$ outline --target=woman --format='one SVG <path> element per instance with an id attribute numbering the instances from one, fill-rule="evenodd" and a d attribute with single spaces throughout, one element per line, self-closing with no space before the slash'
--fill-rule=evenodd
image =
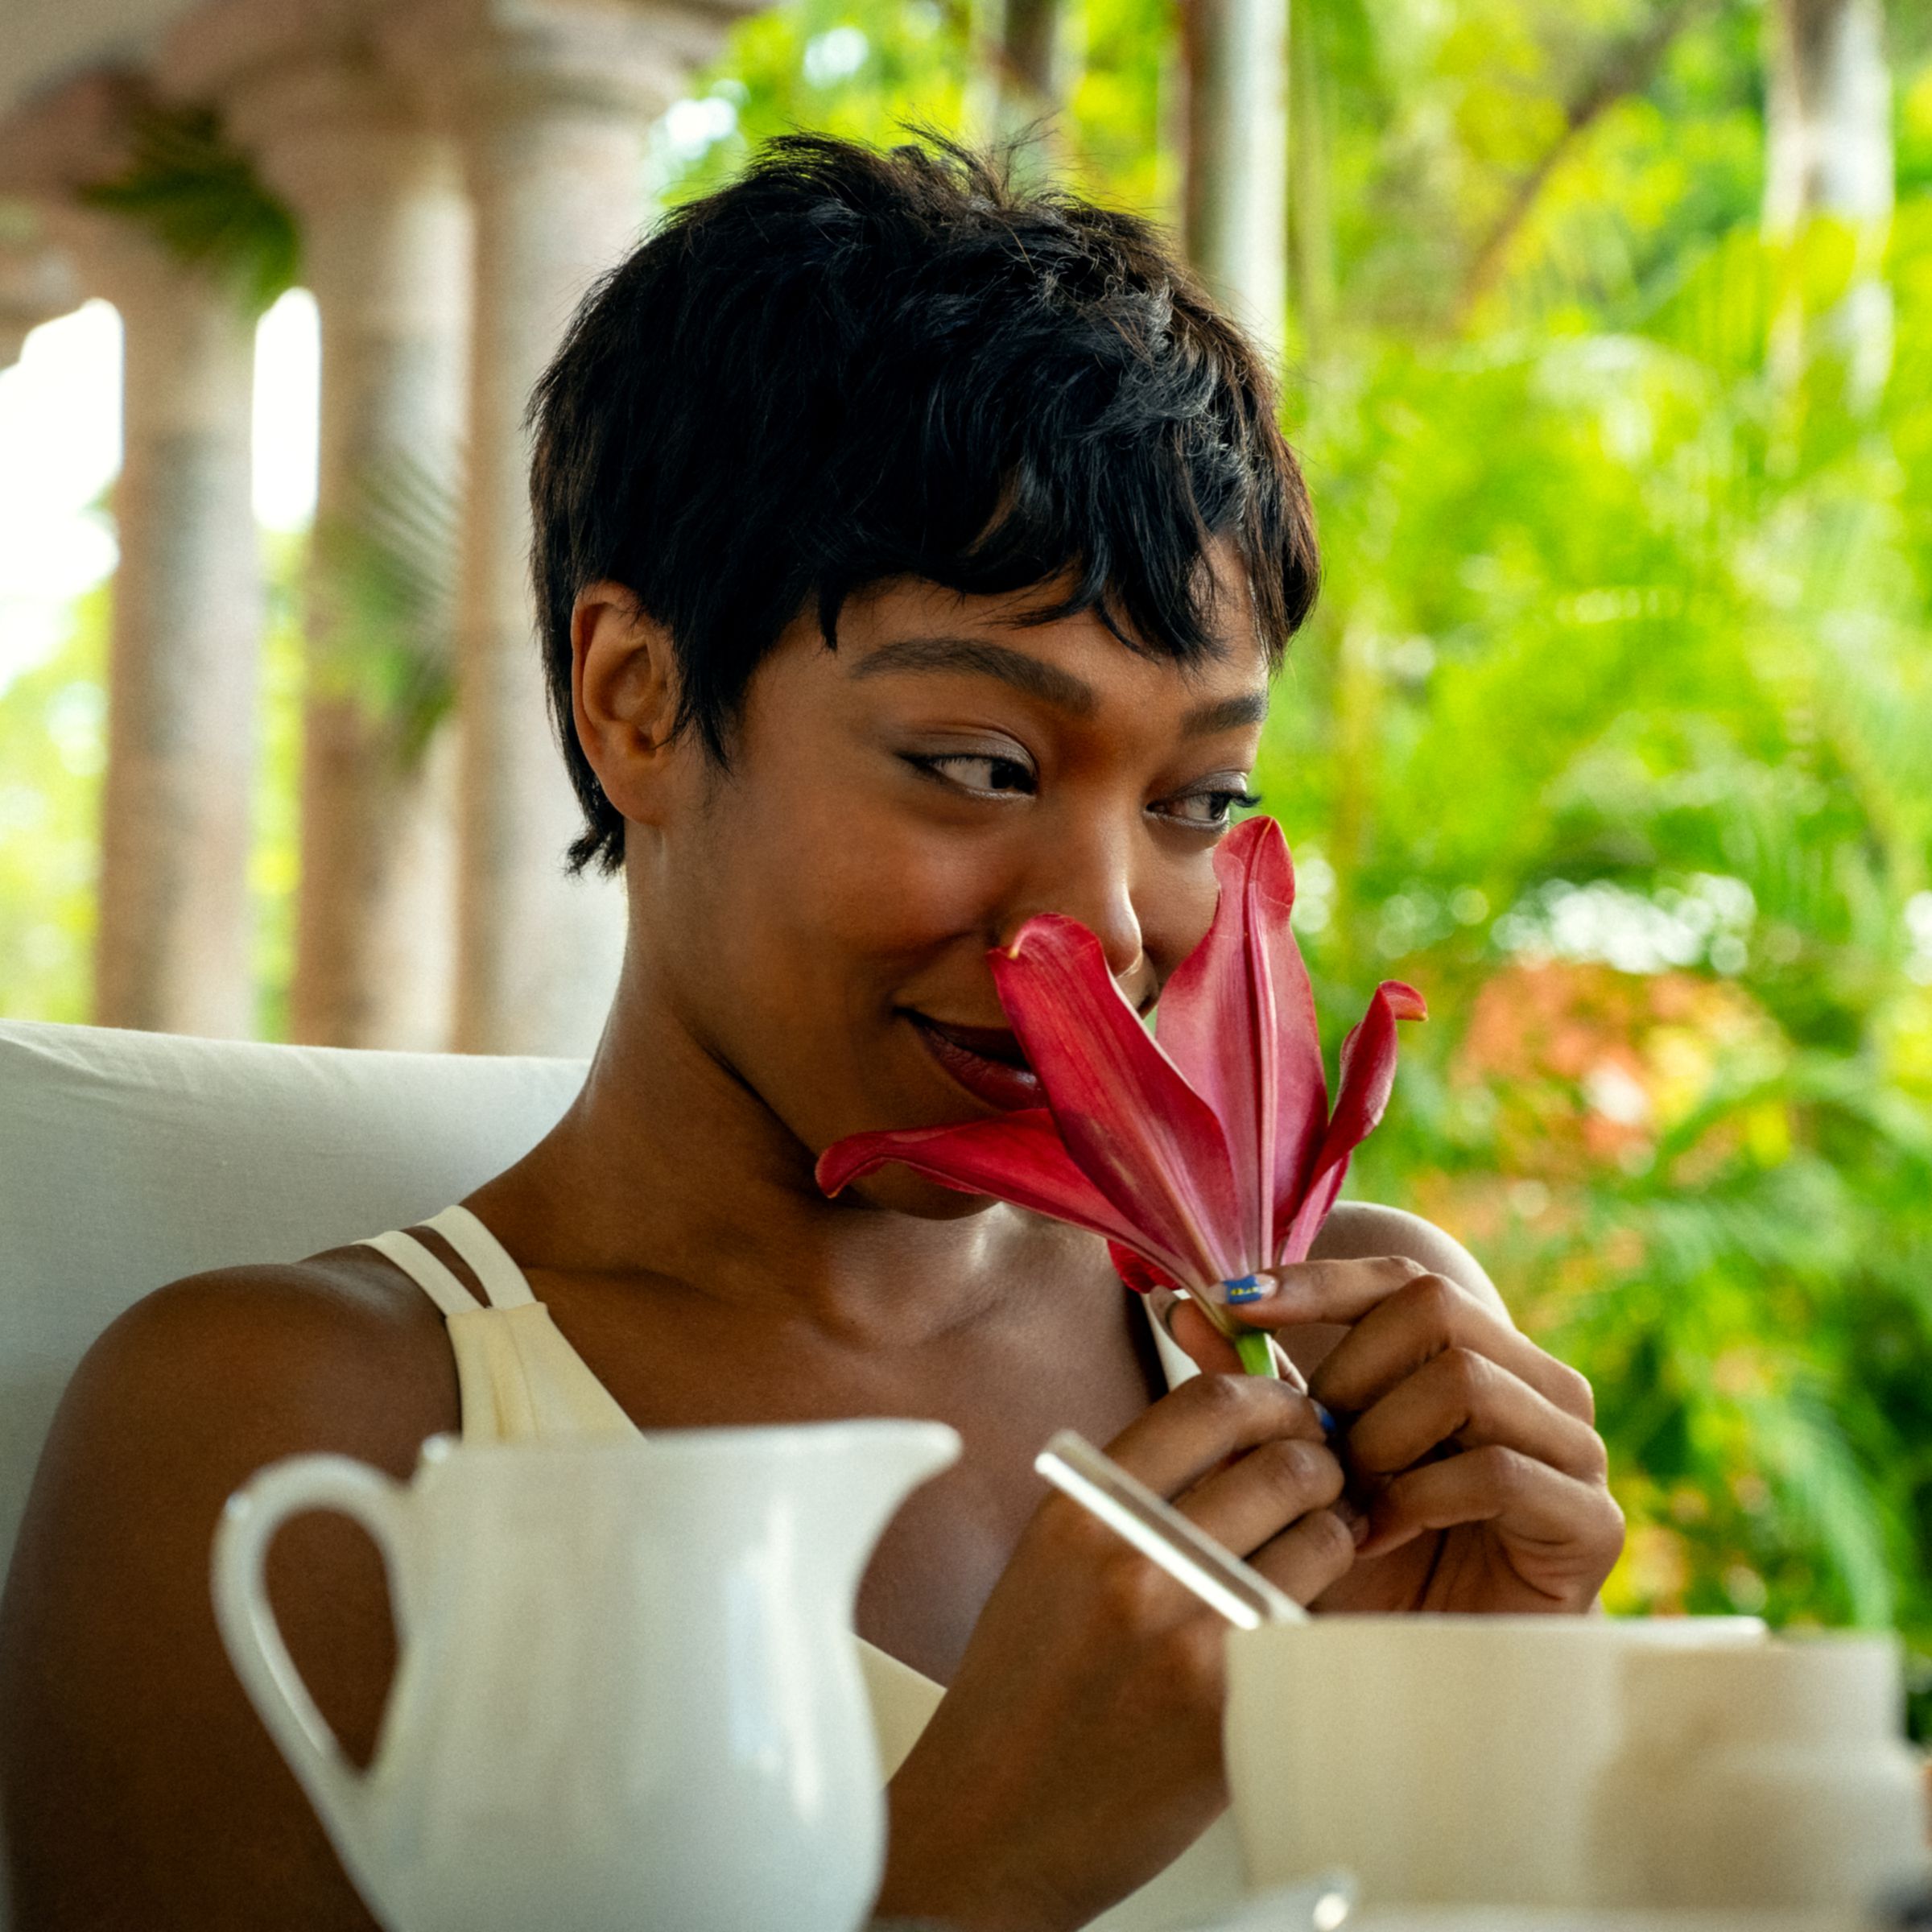
<path id="1" fill-rule="evenodd" d="M 1586 1610 L 1621 1542 L 1585 1382 L 1514 1331 L 1480 1268 L 1451 1241 L 1406 1216 L 1348 1206 L 1246 1319 L 1275 1330 L 1347 1430 L 1331 1450 L 1306 1397 L 1244 1377 L 1199 1316 L 1172 1333 L 1206 1372 L 1169 1387 L 1171 1350 L 1090 1236 L 887 1170 L 831 1203 L 812 1184 L 816 1154 L 851 1132 L 939 1123 L 1029 1101 L 1037 1091 L 995 1000 L 985 954 L 1039 910 L 1072 914 L 1099 935 L 1123 993 L 1145 1009 L 1208 927 L 1213 847 L 1246 794 L 1274 667 L 1315 588 L 1311 514 L 1257 357 L 1138 222 L 1069 200 L 1022 199 L 968 156 L 778 142 L 741 182 L 679 213 L 593 293 L 540 390 L 536 408 L 536 569 L 552 711 L 588 824 L 571 860 L 624 871 L 632 924 L 621 985 L 582 1095 L 539 1146 L 474 1193 L 442 1230 L 173 1284 L 115 1324 L 78 1372 L 47 1447 L 5 1605 L 0 1713 L 19 1905 L 26 1926 L 350 1927 L 369 1922 L 221 1655 L 206 1596 L 207 1547 L 223 1497 L 271 1458 L 333 1449 L 406 1474 L 427 1435 L 593 1426 L 619 1430 L 876 1414 L 939 1417 L 965 1437 L 962 1464 L 914 1496 L 882 1541 L 859 1602 L 890 1762 L 892 1843 L 881 1909 L 986 1932 L 1080 1926 L 1167 1867 L 1220 1810 L 1219 1627 L 1190 1597 L 1038 1484 L 1030 1459 L 1055 1428 L 1079 1428 L 1302 1600 L 1326 1609 Z M 312 1517 L 278 1544 L 270 1583 L 296 1661 L 353 1753 L 370 1748 L 392 1651 L 374 1554 L 345 1523 Z M 543 1304 L 491 1362 L 456 1364 L 496 1315 L 450 1327 L 420 1283 L 457 1308 L 492 1275 Z"/>

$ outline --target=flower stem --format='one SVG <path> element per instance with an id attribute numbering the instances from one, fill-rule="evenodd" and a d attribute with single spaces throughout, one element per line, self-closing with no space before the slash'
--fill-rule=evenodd
<path id="1" fill-rule="evenodd" d="M 1205 1294 L 1189 1294 L 1220 1335 L 1233 1346 L 1239 1356 L 1244 1373 L 1279 1380 L 1279 1373 L 1268 1335 L 1264 1331 L 1251 1328 L 1234 1320 L 1223 1307 Z"/>
<path id="2" fill-rule="evenodd" d="M 1235 1344 L 1245 1373 L 1278 1380 L 1278 1373 L 1269 1336 L 1262 1331 L 1243 1327 L 1235 1337 Z"/>

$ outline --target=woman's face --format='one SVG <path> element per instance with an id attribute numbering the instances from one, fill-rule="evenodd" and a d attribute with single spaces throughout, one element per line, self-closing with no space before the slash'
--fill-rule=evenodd
<path id="1" fill-rule="evenodd" d="M 825 649 L 815 621 L 795 623 L 754 675 L 724 774 L 687 733 L 672 755 L 683 762 L 648 826 L 628 828 L 634 921 L 646 923 L 650 980 L 704 1048 L 737 1075 L 811 1154 L 857 1130 L 941 1124 L 1039 1100 L 1000 1009 L 985 956 L 1038 912 L 1069 914 L 1096 931 L 1124 993 L 1142 1010 L 1208 927 L 1217 894 L 1211 856 L 1251 772 L 1266 701 L 1267 672 L 1244 596 L 1225 595 L 1222 654 L 1192 670 L 1126 650 L 1091 613 L 1033 627 L 1014 621 L 1051 595 L 966 598 L 921 580 L 902 579 L 852 598 L 842 613 L 836 650 Z M 962 1198 L 890 1171 L 865 1191 L 927 1212 L 961 1212 Z"/>

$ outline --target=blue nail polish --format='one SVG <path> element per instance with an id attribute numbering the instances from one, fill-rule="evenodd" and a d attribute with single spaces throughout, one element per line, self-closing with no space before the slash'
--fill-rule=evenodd
<path id="1" fill-rule="evenodd" d="M 1261 1299 L 1266 1292 L 1256 1276 L 1250 1274 L 1241 1278 L 1228 1279 L 1221 1284 L 1226 1292 L 1226 1298 L 1228 1305 L 1240 1305 Z"/>
<path id="2" fill-rule="evenodd" d="M 1340 1425 L 1338 1420 L 1323 1405 L 1311 1397 L 1311 1402 L 1323 1430 L 1325 1441 L 1332 1441 L 1340 1430 Z"/>

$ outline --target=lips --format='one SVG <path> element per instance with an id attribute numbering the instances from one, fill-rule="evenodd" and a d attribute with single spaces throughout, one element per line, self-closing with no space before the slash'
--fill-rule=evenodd
<path id="1" fill-rule="evenodd" d="M 1039 1080 L 1027 1065 L 1015 1035 L 1009 1030 L 969 1026 L 938 1022 L 917 1013 L 907 1015 L 921 1042 L 941 1068 L 976 1098 L 1004 1111 L 1039 1107 L 1044 1100 Z"/>

